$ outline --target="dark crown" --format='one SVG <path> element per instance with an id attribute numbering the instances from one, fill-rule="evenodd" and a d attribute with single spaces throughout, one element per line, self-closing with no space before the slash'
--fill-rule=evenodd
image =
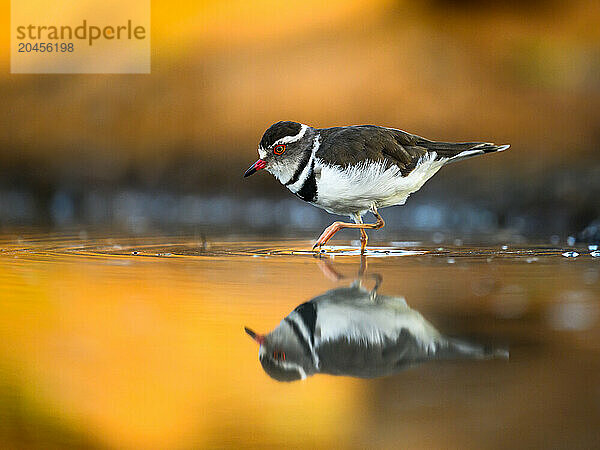
<path id="1" fill-rule="evenodd" d="M 265 132 L 261 140 L 260 145 L 263 149 L 270 147 L 273 143 L 282 138 L 288 136 L 294 136 L 298 134 L 302 126 L 300 123 L 289 121 L 280 121 L 270 126 Z"/>

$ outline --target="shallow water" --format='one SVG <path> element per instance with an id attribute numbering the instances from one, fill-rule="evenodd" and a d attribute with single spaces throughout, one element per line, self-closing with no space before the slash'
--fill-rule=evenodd
<path id="1" fill-rule="evenodd" d="M 86 235 L 60 236 L 22 233 L 0 236 L 0 438 L 9 448 L 106 448 L 299 447 L 476 448 L 535 447 L 591 448 L 600 441 L 600 258 L 591 256 L 587 247 L 570 248 L 530 247 L 441 246 L 425 242 L 377 243 L 363 260 L 350 245 L 331 247 L 319 258 L 312 256 L 309 240 L 207 242 L 196 238 L 161 236 L 127 238 Z M 432 361 L 418 364 L 390 376 L 368 379 L 317 374 L 299 382 L 281 383 L 267 376 L 259 363 L 257 346 L 244 332 L 245 325 L 264 333 L 274 328 L 295 307 L 330 290 L 349 285 L 359 277 L 368 291 L 380 280 L 379 294 L 401 298 L 446 337 L 510 351 L 510 359 Z M 575 249 L 579 257 L 562 256 Z"/>

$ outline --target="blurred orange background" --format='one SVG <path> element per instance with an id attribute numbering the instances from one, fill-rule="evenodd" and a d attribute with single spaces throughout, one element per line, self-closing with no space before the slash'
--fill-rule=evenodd
<path id="1" fill-rule="evenodd" d="M 569 162 L 574 155 L 595 155 L 600 99 L 599 72 L 600 30 L 596 25 L 600 12 L 598 2 L 442 2 L 362 1 L 302 2 L 186 1 L 174 2 L 152 1 L 152 75 L 80 76 L 21 76 L 9 75 L 8 14 L 3 14 L 0 142 L 3 163 L 24 158 L 51 166 L 68 158 L 70 162 L 93 157 L 110 161 L 114 178 L 129 163 L 158 168 L 175 152 L 190 151 L 202 158 L 214 157 L 226 161 L 250 160 L 263 130 L 276 120 L 291 119 L 322 127 L 345 124 L 376 123 L 398 127 L 436 139 L 483 139 L 514 143 L 514 152 L 496 163 L 518 165 L 525 157 L 535 159 L 537 164 L 550 164 L 540 156 L 553 154 L 559 163 Z"/>
<path id="2" fill-rule="evenodd" d="M 264 129 L 277 120 L 295 120 L 318 127 L 371 123 L 400 128 L 436 140 L 481 140 L 512 144 L 511 151 L 492 159 L 483 158 L 448 169 L 424 188 L 422 194 L 451 192 L 459 199 L 484 189 L 477 199 L 491 204 L 511 186 L 522 185 L 504 201 L 524 210 L 534 207 L 541 194 L 549 196 L 542 201 L 563 210 L 579 203 L 563 222 L 579 227 L 600 214 L 588 197 L 566 198 L 564 192 L 600 192 L 600 187 L 593 180 L 600 171 L 598 144 L 600 101 L 600 4 L 590 1 L 479 2 L 434 0 L 423 2 L 385 1 L 279 2 L 265 1 L 173 1 L 152 1 L 152 73 L 148 75 L 9 75 L 8 2 L 3 1 L 0 88 L 2 95 L 0 110 L 0 189 L 18 186 L 30 193 L 37 206 L 34 218 L 43 217 L 55 193 L 67 190 L 74 199 L 93 189 L 114 189 L 119 186 L 187 193 L 228 192 L 234 195 L 288 195 L 269 176 L 242 183 L 239 176 L 256 157 L 256 148 Z M 518 194 L 529 191 L 528 203 Z"/>

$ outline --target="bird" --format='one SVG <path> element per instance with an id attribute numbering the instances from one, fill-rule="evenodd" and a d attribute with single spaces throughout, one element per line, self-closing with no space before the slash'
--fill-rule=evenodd
<path id="1" fill-rule="evenodd" d="M 330 290 L 298 306 L 270 333 L 262 335 L 245 326 L 245 332 L 259 344 L 259 358 L 264 371 L 275 380 L 285 382 L 300 380 L 319 373 L 364 378 L 372 378 L 391 375 L 418 364 L 434 360 L 509 358 L 508 350 L 489 347 L 444 336 L 417 311 L 410 308 L 403 297 L 378 295 L 375 288 L 368 292 L 357 279 L 350 286 Z"/>
<path id="2" fill-rule="evenodd" d="M 403 205 L 411 194 L 416 192 L 445 165 L 476 156 L 506 150 L 511 146 L 482 142 L 465 142 L 459 143 L 434 141 L 397 129 L 374 125 L 359 125 L 324 128 L 315 128 L 295 121 L 280 121 L 273 124 L 264 132 L 258 147 L 259 159 L 246 170 L 244 178 L 264 169 L 299 198 L 332 214 L 349 216 L 355 223 L 336 221 L 326 228 L 314 244 L 313 249 L 319 251 L 340 229 L 351 228 L 360 230 L 361 253 L 365 252 L 368 240 L 366 229 L 381 229 L 386 224 L 378 209 L 398 205 Z M 376 223 L 363 223 L 363 216 L 369 211 L 375 216 Z"/>

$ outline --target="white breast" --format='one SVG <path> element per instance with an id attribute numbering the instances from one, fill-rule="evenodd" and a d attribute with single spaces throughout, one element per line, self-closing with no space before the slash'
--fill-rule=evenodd
<path id="1" fill-rule="evenodd" d="M 317 179 L 317 200 L 315 204 L 332 213 L 350 215 L 357 212 L 364 213 L 373 205 L 377 207 L 384 207 L 404 204 L 409 195 L 415 192 L 444 165 L 447 159 L 443 158 L 436 161 L 436 153 L 432 152 L 422 159 L 411 173 L 404 178 L 396 165 L 386 168 L 384 162 L 367 162 L 343 169 L 338 166 L 330 165 L 317 158 L 315 160 L 315 170 L 321 174 Z"/>

